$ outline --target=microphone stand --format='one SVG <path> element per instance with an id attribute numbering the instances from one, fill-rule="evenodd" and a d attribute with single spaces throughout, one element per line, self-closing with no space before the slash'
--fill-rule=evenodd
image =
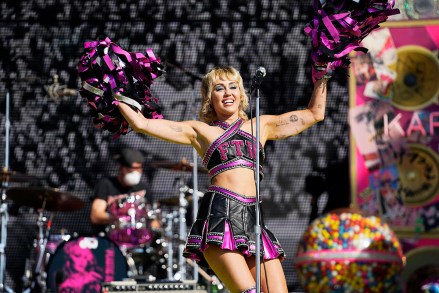
<path id="1" fill-rule="evenodd" d="M 259 88 L 256 88 L 255 114 L 256 122 L 256 152 L 255 150 L 256 156 L 256 169 L 255 173 L 256 173 L 255 179 L 256 183 L 256 214 L 255 233 L 256 237 L 255 242 L 256 271 L 256 292 L 259 293 L 261 292 L 261 270 L 260 255 L 261 235 L 260 212 L 260 193 L 259 195 L 260 178 L 259 173 L 260 175 L 259 153 L 260 149 L 259 147 L 260 135 L 260 124 L 259 101 L 260 96 L 259 93 Z"/>
<path id="2" fill-rule="evenodd" d="M 255 151 L 256 160 L 255 172 L 256 194 L 256 200 L 255 211 L 256 215 L 255 228 L 255 250 L 256 272 L 256 292 L 259 293 L 261 292 L 261 262 L 260 258 L 261 250 L 261 226 L 260 219 L 261 221 L 260 200 L 260 159 L 259 155 L 260 149 L 260 121 L 259 104 L 260 100 L 259 89 L 262 78 L 266 75 L 266 71 L 264 67 L 259 67 L 256 72 L 255 76 L 253 78 L 250 93 L 251 95 L 256 89 L 256 107 L 255 111 L 256 131 L 256 146 L 254 147 Z M 253 123 L 251 123 L 252 129 L 253 133 Z M 262 250 L 264 255 L 264 250 Z M 268 279 L 267 282 L 268 285 Z"/>

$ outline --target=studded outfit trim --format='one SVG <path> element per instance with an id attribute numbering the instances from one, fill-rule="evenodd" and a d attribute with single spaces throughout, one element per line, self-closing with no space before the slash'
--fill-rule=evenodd
<path id="1" fill-rule="evenodd" d="M 201 266 L 209 267 L 203 255 L 203 251 L 210 245 L 215 245 L 219 246 L 223 249 L 233 251 L 238 250 L 243 254 L 247 256 L 251 256 L 255 255 L 255 235 L 254 228 L 256 220 L 256 198 L 244 196 L 227 189 L 217 186 L 210 186 L 200 202 L 200 206 L 196 220 L 192 226 L 187 238 L 185 249 L 183 255 L 188 258 L 196 260 Z M 261 225 L 262 231 L 261 255 L 265 260 L 279 258 L 282 260 L 285 256 L 285 253 L 276 237 L 263 224 Z"/>

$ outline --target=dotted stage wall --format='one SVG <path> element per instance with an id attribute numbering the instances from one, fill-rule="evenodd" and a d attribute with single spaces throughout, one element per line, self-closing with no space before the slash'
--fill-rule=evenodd
<path id="1" fill-rule="evenodd" d="M 70 1 L 25 0 L 21 1 L 7 1 L 1 4 L 0 49 L 0 77 L 13 77 L 12 85 L 9 89 L 4 81 L 0 82 L 0 125 L 1 129 L 0 165 L 5 166 L 5 96 L 10 93 L 10 169 L 37 177 L 41 186 L 58 188 L 87 202 L 85 208 L 74 212 L 57 212 L 54 218 L 53 233 L 88 234 L 94 233 L 89 220 L 91 190 L 100 177 L 117 174 L 117 166 L 112 158 L 121 147 L 131 147 L 141 150 L 146 158 L 144 179 L 156 201 L 178 196 L 178 179 L 192 185 L 192 174 L 151 167 L 151 163 L 159 161 L 178 161 L 185 158 L 192 163 L 192 148 L 170 144 L 148 137 L 131 133 L 114 140 L 110 134 L 93 128 L 86 105 L 79 95 L 59 97 L 49 95 L 45 87 L 54 83 L 54 75 L 58 76 L 58 84 L 73 89 L 79 88 L 76 66 L 84 41 L 108 37 L 130 51 L 140 52 L 150 47 L 167 64 L 166 77 L 153 85 L 152 92 L 159 100 L 166 118 L 175 120 L 194 119 L 200 102 L 198 77 L 215 65 L 232 65 L 240 71 L 247 87 L 258 66 L 264 66 L 268 73 L 261 86 L 261 114 L 275 114 L 306 107 L 312 88 L 309 54 L 311 42 L 302 31 L 312 11 L 312 2 L 282 0 L 272 1 L 149 1 Z M 287 259 L 283 263 L 290 291 L 301 291 L 294 268 L 294 258 L 299 240 L 308 225 L 310 209 L 310 188 L 305 182 L 320 177 L 321 191 L 332 205 L 343 205 L 349 200 L 348 183 L 348 131 L 347 120 L 348 98 L 346 83 L 346 72 L 341 71 L 331 80 L 328 91 L 328 106 L 325 120 L 297 136 L 283 141 L 269 142 L 266 146 L 267 160 L 264 169 L 266 176 L 260 184 L 267 226 L 277 235 L 287 253 Z M 37 212 L 26 206 L 18 206 L 8 201 L 11 207 L 8 229 L 6 282 L 8 286 L 20 290 L 26 259 L 30 257 L 32 244 L 37 232 Z M 199 174 L 199 187 L 202 191 L 208 184 L 207 174 Z M 29 182 L 9 183 L 9 188 L 30 186 Z"/>

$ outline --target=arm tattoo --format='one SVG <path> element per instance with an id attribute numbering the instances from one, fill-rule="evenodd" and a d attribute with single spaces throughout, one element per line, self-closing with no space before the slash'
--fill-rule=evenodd
<path id="1" fill-rule="evenodd" d="M 176 132 L 182 132 L 182 128 L 178 126 L 170 126 L 170 128 Z"/>
<path id="2" fill-rule="evenodd" d="M 317 106 L 318 109 L 321 109 L 322 107 L 321 103 L 320 105 L 319 103 Z"/>
<path id="3" fill-rule="evenodd" d="M 276 127 L 283 126 L 289 124 L 289 121 L 280 119 L 279 120 L 276 124 Z"/>
<path id="4" fill-rule="evenodd" d="M 305 122 L 303 118 L 300 118 L 302 125 L 305 125 Z"/>
<path id="5" fill-rule="evenodd" d="M 297 122 L 298 120 L 298 116 L 296 115 L 291 115 L 289 118 L 291 122 Z"/>

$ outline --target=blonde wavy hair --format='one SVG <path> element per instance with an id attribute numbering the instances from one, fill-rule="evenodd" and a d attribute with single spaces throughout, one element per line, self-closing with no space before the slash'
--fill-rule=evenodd
<path id="1" fill-rule="evenodd" d="M 240 93 L 240 97 L 239 114 L 238 112 L 239 117 L 246 121 L 249 118 L 245 112 L 249 106 L 249 99 L 245 91 L 243 84 L 243 80 L 239 72 L 234 68 L 230 66 L 226 66 L 224 67 L 215 67 L 208 72 L 203 78 L 201 86 L 201 91 L 202 101 L 201 108 L 199 112 L 199 116 L 200 120 L 204 122 L 209 124 L 214 121 L 217 117 L 212 105 L 211 96 L 213 89 L 215 81 L 226 78 L 237 82 L 239 87 Z"/>

